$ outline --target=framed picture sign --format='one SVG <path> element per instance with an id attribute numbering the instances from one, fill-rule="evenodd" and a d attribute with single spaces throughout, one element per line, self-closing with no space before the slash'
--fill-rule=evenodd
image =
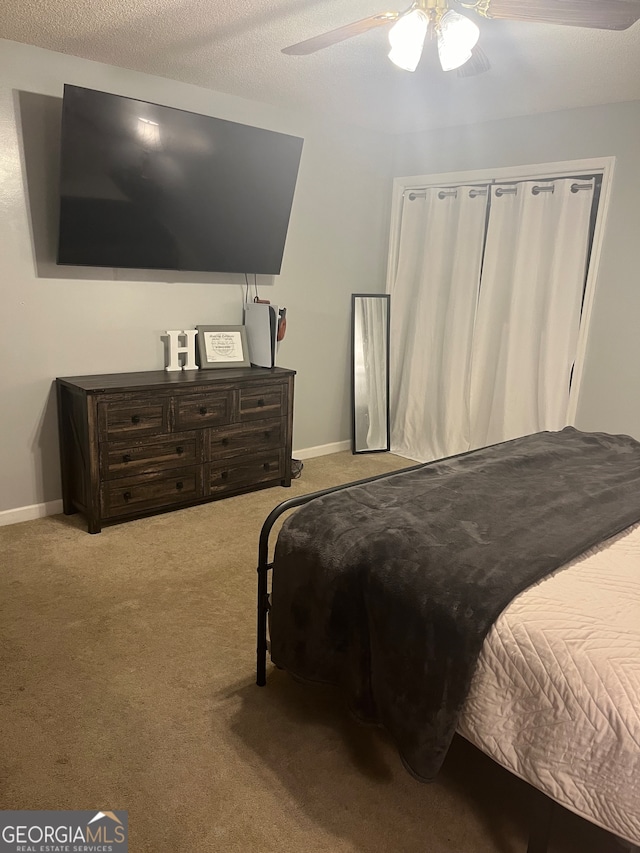
<path id="1" fill-rule="evenodd" d="M 250 367 L 249 357 L 245 327 L 241 325 L 237 326 L 202 326 L 197 326 L 198 361 L 201 369 L 239 367 Z"/>

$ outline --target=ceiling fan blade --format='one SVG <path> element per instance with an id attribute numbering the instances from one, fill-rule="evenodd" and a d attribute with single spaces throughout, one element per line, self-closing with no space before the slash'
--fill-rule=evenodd
<path id="1" fill-rule="evenodd" d="M 401 16 L 401 12 L 383 12 L 305 40 L 283 49 L 282 53 L 290 55 L 306 55 L 353 37 L 378 27 L 393 23 Z"/>
<path id="2" fill-rule="evenodd" d="M 456 70 L 457 76 L 464 77 L 477 76 L 490 70 L 491 66 L 489 59 L 481 48 L 476 45 L 472 50 L 472 55 L 470 59 Z"/>
<path id="3" fill-rule="evenodd" d="M 498 18 L 529 22 L 534 22 L 601 29 L 624 30 L 634 24 L 640 17 L 640 2 L 636 0 L 480 0 L 474 4 L 463 4 L 467 8 L 472 8 L 481 15 L 490 18 Z"/>

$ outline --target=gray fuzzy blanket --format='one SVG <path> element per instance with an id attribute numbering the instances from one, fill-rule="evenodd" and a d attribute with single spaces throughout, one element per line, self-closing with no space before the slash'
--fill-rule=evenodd
<path id="1" fill-rule="evenodd" d="M 570 427 L 558 433 L 538 433 L 314 499 L 287 519 L 277 541 L 274 560 L 270 629 L 272 660 L 298 677 L 340 685 L 357 717 L 383 725 L 391 734 L 409 771 L 421 779 L 432 780 L 439 770 L 453 736 L 483 640 L 499 614 L 519 592 L 599 542 L 640 520 L 640 443 L 629 437 L 580 432 Z"/>

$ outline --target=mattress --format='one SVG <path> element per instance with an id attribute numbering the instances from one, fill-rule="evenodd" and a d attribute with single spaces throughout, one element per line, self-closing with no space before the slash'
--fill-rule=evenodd
<path id="1" fill-rule="evenodd" d="M 634 844 L 640 844 L 640 523 L 592 549 L 518 595 L 502 613 L 486 638 L 458 727 L 459 733 L 510 771 L 535 786 L 563 806 Z"/>

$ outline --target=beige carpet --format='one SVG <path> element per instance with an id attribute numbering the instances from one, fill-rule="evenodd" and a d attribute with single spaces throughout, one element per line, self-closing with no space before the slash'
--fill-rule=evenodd
<path id="1" fill-rule="evenodd" d="M 289 496 L 403 466 L 406 461 L 384 454 L 357 456 L 347 453 L 306 461 L 302 477 L 289 490 L 278 488 L 107 528 L 100 535 L 87 535 L 82 516 L 56 516 L 0 529 L 0 611 L 2 676 L 0 682 L 0 809 L 128 809 L 131 852 L 140 853 L 215 851 L 222 853 L 342 853 L 348 851 L 422 853 L 525 853 L 529 789 L 461 740 L 455 742 L 438 783 L 421 785 L 406 772 L 383 732 L 352 722 L 333 689 L 303 686 L 270 667 L 267 687 L 255 687 L 255 573 L 259 529 L 270 509 Z M 607 834 L 564 812 L 557 821 L 552 853 L 608 853 L 619 849 Z"/>

